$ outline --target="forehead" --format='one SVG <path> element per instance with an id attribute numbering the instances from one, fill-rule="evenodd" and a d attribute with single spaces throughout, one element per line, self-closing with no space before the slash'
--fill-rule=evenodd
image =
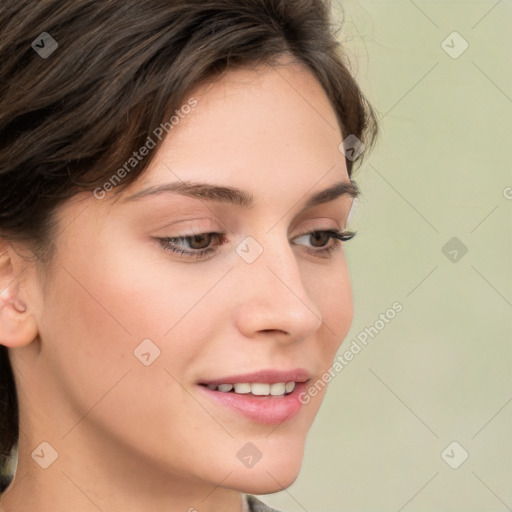
<path id="1" fill-rule="evenodd" d="M 164 140 L 150 168 L 139 180 L 138 186 L 147 186 L 171 179 L 179 179 L 183 176 L 204 180 L 208 177 L 248 185 L 247 179 L 265 175 L 277 184 L 281 176 L 284 185 L 292 168 L 296 179 L 310 181 L 312 175 L 320 176 L 335 167 L 339 178 L 347 176 L 344 156 L 338 148 L 342 138 L 336 115 L 320 83 L 308 68 L 296 62 L 288 62 L 275 66 L 267 65 L 230 71 L 215 81 L 192 90 L 184 100 L 184 104 L 192 98 L 197 102 L 195 107 L 182 116 Z"/>

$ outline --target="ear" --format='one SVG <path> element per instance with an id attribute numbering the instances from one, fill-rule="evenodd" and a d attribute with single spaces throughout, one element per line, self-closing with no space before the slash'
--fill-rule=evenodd
<path id="1" fill-rule="evenodd" d="M 12 348 L 20 347 L 29 344 L 37 337 L 38 331 L 36 320 L 25 301 L 20 296 L 20 285 L 27 264 L 23 257 L 16 252 L 13 246 L 0 237 L 0 345 Z"/>

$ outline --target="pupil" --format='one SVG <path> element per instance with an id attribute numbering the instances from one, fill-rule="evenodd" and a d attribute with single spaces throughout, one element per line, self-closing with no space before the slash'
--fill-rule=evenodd
<path id="1" fill-rule="evenodd" d="M 324 246 L 327 241 L 329 241 L 325 239 L 329 236 L 327 233 L 323 233 L 317 232 L 318 233 L 314 233 L 310 236 L 312 236 L 314 240 L 313 246 L 318 247 Z M 317 245 L 315 245 L 316 242 L 321 242 Z"/>
<path id="2" fill-rule="evenodd" d="M 203 249 L 207 247 L 208 247 L 210 239 L 208 234 L 203 234 L 201 235 L 195 235 L 195 236 L 191 238 L 191 248 L 196 249 Z"/>

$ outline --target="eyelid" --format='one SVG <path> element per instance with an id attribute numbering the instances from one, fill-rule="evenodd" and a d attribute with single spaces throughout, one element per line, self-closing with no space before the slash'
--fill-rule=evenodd
<path id="1" fill-rule="evenodd" d="M 210 217 L 200 217 L 192 216 L 189 218 L 182 218 L 168 222 L 156 225 L 153 233 L 170 232 L 177 232 L 177 234 L 172 236 L 172 238 L 181 237 L 180 232 L 186 233 L 201 234 L 214 231 L 222 226 L 222 223 L 220 226 Z"/>
<path id="2" fill-rule="evenodd" d="M 297 224 L 301 226 L 299 233 L 305 234 L 317 231 L 337 230 L 337 231 L 341 230 L 343 223 L 340 221 L 345 218 L 338 215 L 334 215 L 332 216 L 316 217 L 303 221 Z M 294 225 L 290 232 L 294 232 L 297 228 Z"/>

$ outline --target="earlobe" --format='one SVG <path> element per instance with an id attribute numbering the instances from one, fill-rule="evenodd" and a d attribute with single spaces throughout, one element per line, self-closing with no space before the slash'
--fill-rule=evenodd
<path id="1" fill-rule="evenodd" d="M 16 310 L 15 307 L 3 301 L 0 304 L 0 344 L 12 348 L 24 346 L 32 342 L 36 337 L 38 332 L 36 323 L 32 315 L 27 312 L 22 313 Z"/>
<path id="2" fill-rule="evenodd" d="M 37 337 L 38 331 L 37 325 L 34 317 L 27 306 L 19 296 L 19 281 L 14 270 L 17 265 L 14 265 L 12 260 L 14 251 L 10 248 L 0 247 L 0 344 L 11 348 L 24 346 L 29 344 Z"/>

